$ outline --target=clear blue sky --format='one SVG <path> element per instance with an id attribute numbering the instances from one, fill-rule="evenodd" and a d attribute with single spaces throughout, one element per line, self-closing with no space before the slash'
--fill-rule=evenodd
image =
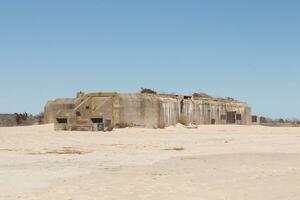
<path id="1" fill-rule="evenodd" d="M 173 92 L 190 94 L 196 91 L 202 91 L 215 96 L 231 96 L 250 103 L 255 114 L 277 118 L 300 117 L 300 11 L 300 1 L 296 0 L 157 0 L 85 0 L 53 0 L 49 1 L 33 0 L 0 0 L 0 7 L 0 113 L 23 112 L 39 113 L 47 100 L 60 97 L 73 97 L 78 90 L 97 91 L 138 92 L 140 87 L 149 87 L 161 92 Z"/>

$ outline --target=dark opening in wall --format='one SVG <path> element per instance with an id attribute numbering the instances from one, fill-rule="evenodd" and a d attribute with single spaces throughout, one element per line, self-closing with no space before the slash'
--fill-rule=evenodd
<path id="1" fill-rule="evenodd" d="M 78 110 L 76 113 L 77 118 L 78 117 L 82 115 L 81 114 Z"/>
<path id="2" fill-rule="evenodd" d="M 95 123 L 103 123 L 103 118 L 91 118 L 92 122 Z"/>
<path id="3" fill-rule="evenodd" d="M 236 122 L 236 112 L 227 112 L 226 121 L 227 119 L 227 124 L 235 124 Z"/>
<path id="4" fill-rule="evenodd" d="M 211 124 L 216 124 L 216 120 L 215 119 L 211 119 Z"/>
<path id="5" fill-rule="evenodd" d="M 184 102 L 184 100 L 181 100 L 180 105 L 181 114 L 183 112 Z"/>
<path id="6" fill-rule="evenodd" d="M 221 120 L 226 120 L 226 115 L 221 115 Z"/>
<path id="7" fill-rule="evenodd" d="M 86 106 L 86 109 L 89 110 L 91 108 L 88 106 Z"/>
<path id="8" fill-rule="evenodd" d="M 236 114 L 236 120 L 242 120 L 242 115 L 240 114 Z"/>
<path id="9" fill-rule="evenodd" d="M 56 119 L 59 124 L 66 124 L 68 122 L 67 118 L 58 118 Z"/>
<path id="10" fill-rule="evenodd" d="M 256 116 L 252 116 L 252 121 L 253 123 L 257 123 L 258 119 L 258 117 Z"/>

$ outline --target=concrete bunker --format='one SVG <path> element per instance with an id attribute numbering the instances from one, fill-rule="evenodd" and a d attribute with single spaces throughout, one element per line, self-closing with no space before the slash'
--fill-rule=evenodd
<path id="1" fill-rule="evenodd" d="M 209 124 L 235 124 L 246 125 L 252 123 L 251 109 L 247 103 L 242 102 L 232 99 L 214 98 L 207 96 L 200 95 L 196 96 L 173 95 L 163 94 L 134 94 L 104 93 L 102 92 L 86 94 L 81 92 L 73 99 L 58 99 L 53 101 L 49 101 L 45 107 L 46 123 L 54 123 L 56 130 L 100 131 L 106 131 L 111 130 L 115 127 L 123 127 L 130 126 L 152 128 L 163 128 L 181 123 L 185 125 L 196 124 L 194 125 Z"/>

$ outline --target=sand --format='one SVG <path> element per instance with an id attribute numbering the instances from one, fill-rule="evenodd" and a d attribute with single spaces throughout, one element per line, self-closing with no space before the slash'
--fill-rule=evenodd
<path id="1" fill-rule="evenodd" d="M 196 129 L 188 129 L 181 126 L 158 130 L 135 128 L 120 129 L 105 133 L 81 132 L 53 132 L 53 125 L 26 127 L 0 128 L 0 199 L 6 200 L 19 199 L 76 200 L 103 199 L 149 199 L 153 200 L 170 199 L 225 200 L 283 200 L 298 200 L 300 196 L 300 128 L 277 128 L 257 126 L 200 126 Z"/>

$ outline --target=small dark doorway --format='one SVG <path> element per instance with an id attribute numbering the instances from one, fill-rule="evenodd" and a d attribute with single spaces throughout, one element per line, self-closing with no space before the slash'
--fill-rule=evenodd
<path id="1" fill-rule="evenodd" d="M 257 123 L 258 119 L 258 117 L 256 116 L 252 116 L 252 121 L 253 123 Z"/>
<path id="2" fill-rule="evenodd" d="M 94 127 L 94 131 L 104 131 L 104 127 L 103 118 L 91 118 L 91 120 L 94 126 L 93 129 Z"/>
<path id="3" fill-rule="evenodd" d="M 216 124 L 216 120 L 215 119 L 211 119 L 211 124 Z"/>
<path id="4" fill-rule="evenodd" d="M 103 118 L 91 118 L 92 122 L 95 123 L 103 123 Z"/>
<path id="5" fill-rule="evenodd" d="M 56 121 L 57 119 L 57 123 L 62 124 L 67 124 L 68 122 L 67 118 L 57 118 Z"/>
<path id="6" fill-rule="evenodd" d="M 235 124 L 236 122 L 236 112 L 227 112 L 227 124 Z"/>
<path id="7" fill-rule="evenodd" d="M 240 114 L 236 114 L 236 120 L 241 121 L 242 119 L 242 115 Z"/>
<path id="8" fill-rule="evenodd" d="M 184 100 L 181 100 L 180 105 L 180 112 L 183 113 L 184 104 Z"/>

